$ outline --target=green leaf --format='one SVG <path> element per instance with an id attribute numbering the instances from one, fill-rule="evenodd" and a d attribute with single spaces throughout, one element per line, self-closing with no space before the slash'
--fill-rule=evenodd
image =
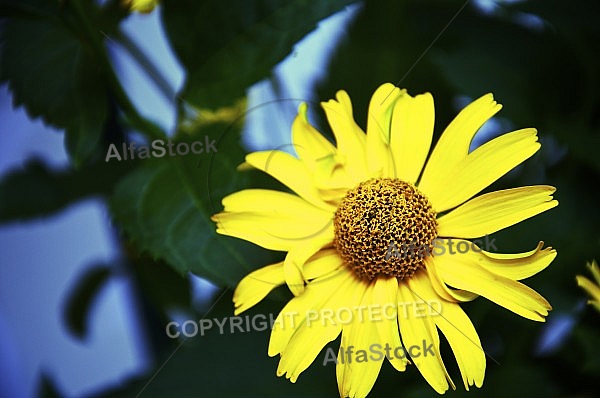
<path id="1" fill-rule="evenodd" d="M 38 159 L 31 159 L 22 170 L 14 170 L 10 172 L 0 180 L 0 222 L 10 222 L 20 220 L 26 220 L 51 214 L 64 208 L 75 201 L 94 195 L 109 194 L 118 179 L 131 168 L 131 164 L 123 162 L 117 162 L 99 163 L 93 166 L 76 170 L 55 171 L 51 170 Z"/>
<path id="2" fill-rule="evenodd" d="M 64 317 L 69 331 L 75 336 L 80 339 L 84 339 L 88 334 L 89 328 L 89 317 L 92 306 L 102 288 L 110 278 L 111 274 L 110 268 L 104 265 L 97 265 L 87 270 L 85 275 L 77 282 L 68 295 L 67 301 L 64 310 Z"/>
<path id="3" fill-rule="evenodd" d="M 0 33 L 0 82 L 7 82 L 13 94 L 14 106 L 24 106 L 31 118 L 41 117 L 48 124 L 66 130 L 65 145 L 75 165 L 80 165 L 96 154 L 100 143 L 104 124 L 108 114 L 108 95 L 104 78 L 97 58 L 80 22 L 77 18 L 69 2 L 34 0 L 26 0 L 17 5 L 1 2 L 2 13 L 9 16 Z M 91 1 L 85 1 L 85 10 L 94 18 L 96 10 Z"/>
<path id="4" fill-rule="evenodd" d="M 255 172 L 240 172 L 235 169 L 243 160 L 244 153 L 239 143 L 239 126 L 229 126 L 223 122 L 200 128 L 194 135 L 185 136 L 180 134 L 176 142 L 206 142 L 216 140 L 216 153 L 191 154 L 171 157 L 167 152 L 164 158 L 153 159 L 120 181 L 111 200 L 111 209 L 116 220 L 130 238 L 143 250 L 163 259 L 181 273 L 191 272 L 221 285 L 234 285 L 252 269 L 275 261 L 274 255 L 245 241 L 216 234 L 216 225 L 209 217 L 222 209 L 220 202 L 223 196 L 246 187 L 255 186 L 254 180 Z"/>
<path id="5" fill-rule="evenodd" d="M 163 2 L 163 20 L 172 45 L 187 72 L 187 80 L 181 96 L 184 101 L 200 108 L 214 108 L 231 104 L 236 99 L 243 96 L 247 87 L 267 76 L 273 67 L 290 53 L 294 44 L 315 28 L 319 21 L 354 2 L 350 0 L 324 0 L 319 2 L 303 0 L 231 0 L 226 5 L 221 1 L 172 0 Z"/>

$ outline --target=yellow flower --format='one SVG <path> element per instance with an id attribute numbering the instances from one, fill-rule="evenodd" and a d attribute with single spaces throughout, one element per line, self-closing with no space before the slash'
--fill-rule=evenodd
<path id="1" fill-rule="evenodd" d="M 588 263 L 587 266 L 594 277 L 596 284 L 584 276 L 578 275 L 576 277 L 577 284 L 590 295 L 591 299 L 588 300 L 588 304 L 592 305 L 600 312 L 600 270 L 596 261 L 592 261 L 592 263 Z"/>
<path id="2" fill-rule="evenodd" d="M 228 196 L 223 200 L 224 211 L 213 216 L 218 233 L 244 239 L 268 249 L 287 252 L 285 260 L 252 272 L 240 282 L 234 294 L 235 314 L 241 313 L 262 300 L 276 286 L 286 284 L 294 295 L 274 322 L 267 354 L 281 356 L 277 373 L 295 382 L 328 342 L 342 334 L 336 370 L 340 396 L 366 397 L 375 382 L 385 356 L 399 372 L 412 362 L 427 381 L 439 394 L 454 386 L 440 355 L 439 329 L 447 339 L 458 364 L 465 387 L 482 385 L 487 360 L 474 326 L 459 304 L 482 296 L 525 318 L 543 322 L 552 306 L 536 292 L 518 281 L 542 271 L 557 256 L 555 251 L 540 244 L 532 251 L 515 254 L 498 254 L 481 250 L 482 242 L 466 240 L 489 235 L 556 206 L 551 186 L 526 186 L 474 196 L 539 150 L 535 128 L 523 129 L 499 136 L 469 153 L 470 142 L 479 128 L 501 108 L 489 93 L 465 107 L 447 127 L 429 156 L 434 124 L 434 103 L 430 93 L 413 96 L 389 83 L 379 87 L 370 101 L 366 134 L 354 121 L 351 100 L 345 91 L 338 91 L 336 98 L 322 104 L 338 145 L 334 146 L 308 123 L 306 104 L 301 105 L 291 130 L 296 157 L 278 150 L 250 153 L 244 164 L 271 174 L 296 194 L 260 189 L 247 189 Z"/>
<path id="3" fill-rule="evenodd" d="M 159 5 L 159 0 L 123 0 L 123 4 L 132 11 L 136 11 L 142 13 L 149 13 L 154 10 L 155 7 Z"/>

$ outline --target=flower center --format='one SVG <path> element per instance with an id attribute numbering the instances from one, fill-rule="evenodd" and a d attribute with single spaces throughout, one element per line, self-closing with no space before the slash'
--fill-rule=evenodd
<path id="1" fill-rule="evenodd" d="M 355 188 L 349 191 L 339 204 L 334 217 L 334 245 L 346 265 L 353 269 L 357 276 L 370 280 L 380 275 L 392 276 L 402 279 L 412 276 L 417 270 L 424 268 L 424 260 L 432 251 L 434 240 L 437 236 L 436 214 L 426 197 L 411 184 L 392 178 L 375 178 L 361 183 Z"/>

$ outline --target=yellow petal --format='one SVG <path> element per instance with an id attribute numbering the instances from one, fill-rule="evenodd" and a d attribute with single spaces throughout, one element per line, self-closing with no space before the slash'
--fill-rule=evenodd
<path id="1" fill-rule="evenodd" d="M 485 353 L 483 349 L 478 335 L 471 321 L 458 304 L 445 302 L 441 316 L 434 317 L 436 324 L 447 338 L 459 366 L 465 387 L 468 391 L 470 385 L 482 386 L 485 374 L 486 362 Z"/>
<path id="2" fill-rule="evenodd" d="M 371 390 L 377 378 L 383 362 L 383 358 L 378 361 L 372 360 L 370 349 L 375 344 L 374 339 L 378 339 L 379 333 L 375 322 L 370 321 L 364 309 L 373 304 L 374 294 L 373 282 L 365 291 L 359 306 L 353 307 L 353 317 L 351 323 L 343 326 L 342 337 L 336 370 L 340 395 L 344 397 L 365 398 Z M 360 350 L 367 352 L 366 362 L 362 357 Z M 349 356 L 345 353 L 350 349 L 354 350 Z"/>
<path id="3" fill-rule="evenodd" d="M 214 215 L 210 218 L 217 223 L 217 233 L 246 240 L 268 249 L 288 251 L 298 244 L 311 240 L 318 236 L 322 238 L 326 234 L 329 240 L 333 241 L 333 226 L 331 220 L 311 216 L 311 214 L 279 213 L 270 217 L 260 213 L 242 212 L 230 213 L 226 212 Z"/>
<path id="4" fill-rule="evenodd" d="M 318 252 L 307 261 L 303 268 L 303 273 L 304 279 L 309 280 L 319 278 L 336 271 L 343 266 L 343 262 L 335 249 L 325 249 Z"/>
<path id="5" fill-rule="evenodd" d="M 435 117 L 433 97 L 428 92 L 414 97 L 404 93 L 396 102 L 391 122 L 391 138 L 390 147 L 395 170 L 394 177 L 413 184 L 417 181 L 429 152 L 431 144 Z"/>
<path id="6" fill-rule="evenodd" d="M 477 387 L 481 387 L 484 379 L 486 363 L 485 354 L 478 335 L 471 321 L 458 304 L 442 300 L 439 313 L 433 312 L 431 318 L 446 337 L 455 355 L 463 380 L 466 390 L 474 383 Z M 426 282 L 422 282 L 414 291 L 420 298 L 424 299 L 429 298 L 435 301 L 437 293 Z"/>
<path id="7" fill-rule="evenodd" d="M 250 153 L 246 157 L 246 163 L 257 169 L 267 173 L 284 184 L 303 198 L 310 203 L 325 210 L 335 210 L 335 208 L 322 201 L 314 184 L 310 172 L 304 163 L 300 160 L 287 153 L 276 150 Z"/>
<path id="8" fill-rule="evenodd" d="M 370 101 L 367 123 L 367 136 L 366 140 L 367 160 L 370 175 L 374 177 L 390 176 L 393 171 L 389 148 L 391 120 L 395 101 L 404 93 L 392 84 L 386 83 L 377 88 Z"/>
<path id="9" fill-rule="evenodd" d="M 406 93 L 406 90 L 402 90 L 390 83 L 385 83 L 377 88 L 372 97 L 369 104 L 369 108 L 367 124 L 367 135 L 372 134 L 375 136 L 379 135 L 380 141 L 386 144 L 390 143 L 391 122 L 395 104 L 398 99 Z"/>
<path id="10" fill-rule="evenodd" d="M 596 310 L 600 312 L 600 269 L 595 259 L 591 263 L 586 264 L 592 274 L 597 284 L 594 284 L 586 278 L 581 276 L 576 277 L 578 285 L 588 292 L 592 299 L 587 302 L 596 308 Z"/>
<path id="11" fill-rule="evenodd" d="M 578 275 L 576 278 L 577 283 L 581 288 L 587 292 L 592 299 L 587 303 L 597 306 L 600 302 L 600 287 L 587 278 L 583 276 Z"/>
<path id="12" fill-rule="evenodd" d="M 360 283 L 355 286 L 353 294 L 353 303 L 358 303 L 359 305 L 349 307 L 352 313 L 352 321 L 348 324 L 343 325 L 342 330 L 342 336 L 337 358 L 336 373 L 338 388 L 341 397 L 346 397 L 351 396 L 350 391 L 354 378 L 358 376 L 353 374 L 353 369 L 352 364 L 347 362 L 344 350 L 351 346 L 356 347 L 358 335 L 361 324 L 357 308 L 363 300 L 369 285 L 366 283 Z"/>
<path id="13" fill-rule="evenodd" d="M 501 109 L 501 105 L 495 102 L 492 94 L 488 94 L 481 97 L 464 108 L 454 119 L 444 131 L 436 145 L 424 170 L 419 186 L 422 192 L 426 192 L 433 191 L 433 189 L 447 178 L 446 174 L 467 156 L 471 141 L 476 133 L 482 125 Z"/>
<path id="14" fill-rule="evenodd" d="M 455 288 L 462 289 L 478 294 L 515 313 L 529 319 L 543 322 L 552 306 L 540 295 L 532 289 L 521 283 L 489 271 L 474 261 L 472 256 L 457 253 L 453 255 L 448 254 L 434 257 L 434 263 L 439 274 L 445 283 Z"/>
<path id="15" fill-rule="evenodd" d="M 265 247 L 275 250 L 288 250 L 290 245 L 308 239 L 327 230 L 332 224 L 332 213 L 313 206 L 296 195 L 276 191 L 256 189 L 250 189 L 237 192 L 223 199 L 225 212 L 214 215 L 211 219 L 217 223 L 217 232 L 226 235 L 233 236 L 248 240 Z M 293 241 L 285 244 L 284 240 Z"/>
<path id="16" fill-rule="evenodd" d="M 236 316 L 252 307 L 264 298 L 276 287 L 285 283 L 283 268 L 283 262 L 279 262 L 271 265 L 269 265 L 252 272 L 242 279 L 236 288 L 233 297 L 234 304 L 235 308 L 234 312 Z"/>
<path id="17" fill-rule="evenodd" d="M 439 296 L 445 300 L 452 302 L 465 302 L 472 301 L 480 295 L 467 291 L 458 289 L 450 289 L 441 278 L 434 264 L 434 257 L 426 257 L 425 262 L 426 268 L 429 279 L 433 288 Z"/>
<path id="18" fill-rule="evenodd" d="M 292 336 L 281 356 L 277 372 L 278 376 L 284 375 L 294 383 L 299 376 L 315 359 L 324 346 L 336 338 L 342 330 L 342 325 L 335 316 L 328 317 L 331 313 L 337 314 L 341 308 L 351 307 L 357 304 L 354 293 L 362 291 L 361 283 L 349 274 L 341 283 L 336 291 L 324 291 L 320 293 L 327 297 L 322 306 L 311 308 L 305 322 L 300 325 Z"/>
<path id="19" fill-rule="evenodd" d="M 401 347 L 401 343 L 397 321 L 398 317 L 397 301 L 398 289 L 398 280 L 394 277 L 386 279 L 382 277 L 377 279 L 373 286 L 373 305 L 381 311 L 381 321 L 376 322 L 379 337 L 378 342 L 382 347 L 388 346 L 394 349 Z M 395 369 L 399 371 L 404 371 L 408 362 L 407 358 L 400 358 L 395 355 L 391 355 L 388 359 Z"/>
<path id="20" fill-rule="evenodd" d="M 498 191 L 485 194 L 472 199 L 438 219 L 438 236 L 447 237 L 474 238 L 493 233 L 557 206 L 558 202 L 551 197 L 556 188 L 549 186 L 528 186 Z"/>
<path id="21" fill-rule="evenodd" d="M 333 294 L 338 294 L 337 289 L 346 282 L 348 282 L 353 276 L 350 271 L 345 268 L 341 268 L 334 276 L 326 277 L 324 281 L 315 280 L 308 284 L 303 294 L 295 297 L 286 304 L 274 322 L 269 344 L 268 353 L 271 357 L 281 353 L 285 350 L 292 336 L 299 327 L 306 322 L 306 318 L 309 310 L 322 307 L 324 302 Z"/>
<path id="22" fill-rule="evenodd" d="M 326 230 L 304 241 L 299 242 L 290 249 L 284 261 L 284 272 L 287 285 L 293 294 L 297 296 L 304 292 L 305 280 L 303 276 L 303 268 L 308 259 L 325 246 L 330 245 L 333 239 L 333 226 L 329 225 Z"/>
<path id="23" fill-rule="evenodd" d="M 210 218 L 217 223 L 217 227 L 216 232 L 220 234 L 241 239 L 246 240 L 267 249 L 271 250 L 286 251 L 290 250 L 293 245 L 293 241 L 285 238 L 276 236 L 262 229 L 256 228 L 263 225 L 256 219 L 260 216 L 254 214 L 252 219 L 249 219 L 245 216 L 249 213 L 219 213 Z M 261 221 L 265 217 L 260 217 Z M 279 229 L 280 225 L 276 224 Z"/>
<path id="24" fill-rule="evenodd" d="M 502 254 L 483 251 L 479 253 L 471 250 L 464 255 L 472 257 L 472 261 L 489 271 L 495 274 L 514 280 L 521 280 L 527 278 L 536 274 L 544 269 L 553 261 L 557 254 L 555 250 L 550 247 L 543 249 L 543 242 L 539 242 L 538 246 L 533 250 L 528 252 L 512 254 Z"/>
<path id="25" fill-rule="evenodd" d="M 292 125 L 292 140 L 298 157 L 306 163 L 313 171 L 317 161 L 322 158 L 335 154 L 336 150 L 335 146 L 331 143 L 309 123 L 307 115 L 307 103 L 302 103 L 299 107 L 297 115 Z"/>
<path id="26" fill-rule="evenodd" d="M 600 285 L 600 268 L 599 268 L 597 263 L 596 260 L 591 261 L 593 262 L 587 264 L 588 269 L 589 269 L 593 276 L 596 281 L 596 283 Z"/>
<path id="27" fill-rule="evenodd" d="M 360 181 L 354 176 L 350 174 L 346 168 L 344 161 L 337 155 L 331 155 L 318 159 L 315 163 L 314 168 L 314 183 L 322 200 L 336 206 L 345 195 L 349 189 L 354 188 Z"/>
<path id="28" fill-rule="evenodd" d="M 367 167 L 365 150 L 366 144 L 366 136 L 360 127 L 354 121 L 351 101 L 348 95 L 345 91 L 341 90 L 336 93 L 337 100 L 332 100 L 321 103 L 336 139 L 338 154 L 346 158 L 343 162 L 346 166 L 350 174 L 356 176 L 358 180 L 364 180 L 367 176 Z"/>
<path id="29" fill-rule="evenodd" d="M 437 329 L 431 316 L 420 316 L 415 311 L 398 311 L 398 322 L 403 343 L 410 355 L 411 347 L 428 347 L 432 345 L 433 355 L 424 355 L 428 352 L 423 349 L 419 352 L 419 356 L 411 357 L 418 370 L 435 391 L 441 394 L 445 393 L 450 386 L 455 387 L 443 363 L 439 349 L 439 337 Z M 430 300 L 438 300 L 438 295 L 428 296 L 422 285 L 429 285 L 429 280 L 425 273 L 419 273 L 414 275 L 405 282 L 399 282 L 398 303 L 425 303 Z"/>
<path id="30" fill-rule="evenodd" d="M 124 3 L 128 6 L 131 11 L 136 11 L 142 13 L 149 13 L 154 10 L 155 7 L 158 6 L 159 2 L 158 0 L 124 0 Z"/>
<path id="31" fill-rule="evenodd" d="M 540 148 L 535 129 L 524 129 L 502 135 L 484 144 L 471 153 L 448 172 L 445 179 L 434 186 L 427 186 L 419 185 L 419 189 L 427 196 L 436 212 L 444 211 L 454 207 L 466 201 L 534 154 Z"/>
<path id="32" fill-rule="evenodd" d="M 226 196 L 222 201 L 225 212 L 245 212 L 262 213 L 269 216 L 285 215 L 289 213 L 300 215 L 305 215 L 311 219 L 318 218 L 325 220 L 332 218 L 332 211 L 326 211 L 311 204 L 302 198 L 296 195 L 279 191 L 263 189 L 245 189 Z"/>
<path id="33" fill-rule="evenodd" d="M 340 201 L 343 199 L 350 189 L 359 184 L 358 183 L 354 184 L 347 187 L 332 189 L 320 189 L 320 193 L 323 200 L 336 206 L 338 206 Z"/>

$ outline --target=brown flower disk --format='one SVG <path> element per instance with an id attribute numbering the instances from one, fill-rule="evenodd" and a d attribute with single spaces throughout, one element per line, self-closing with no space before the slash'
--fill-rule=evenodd
<path id="1" fill-rule="evenodd" d="M 394 276 L 400 279 L 410 277 L 418 270 L 424 267 L 425 253 L 431 253 L 437 229 L 436 214 L 426 197 L 417 190 L 413 185 L 397 179 L 389 178 L 375 178 L 361 183 L 355 188 L 349 191 L 341 201 L 334 217 L 334 245 L 344 262 L 361 278 L 371 280 L 378 276 Z"/>

